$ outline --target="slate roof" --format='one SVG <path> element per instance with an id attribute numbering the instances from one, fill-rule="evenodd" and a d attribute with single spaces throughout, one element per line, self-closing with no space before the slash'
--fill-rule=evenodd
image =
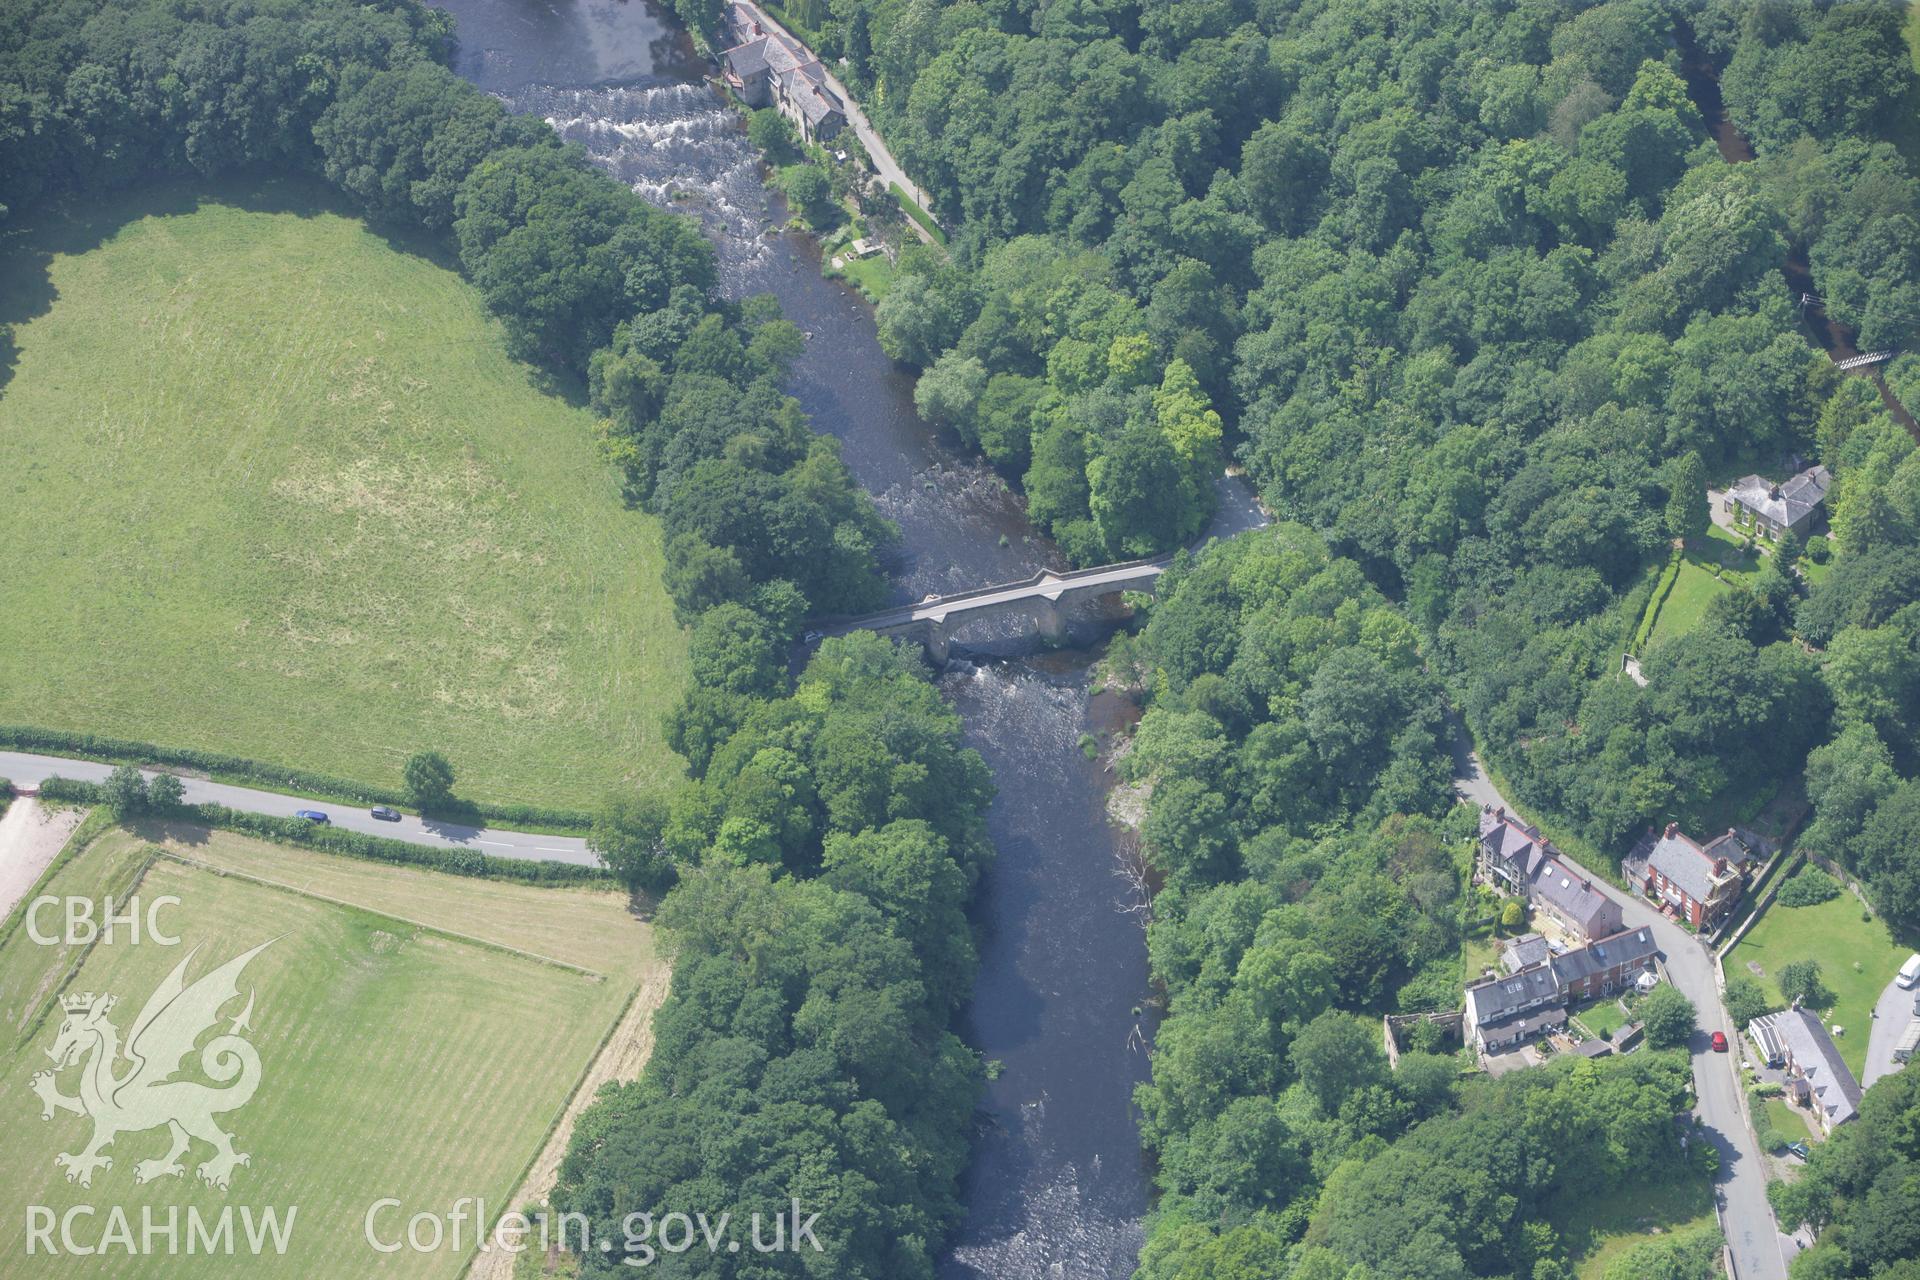
<path id="1" fill-rule="evenodd" d="M 834 114 L 844 114 L 840 100 L 825 84 L 824 74 L 817 63 L 800 66 L 783 74 L 781 78 L 786 94 L 815 125 Z"/>
<path id="2" fill-rule="evenodd" d="M 742 81 L 765 74 L 768 68 L 768 50 L 772 42 L 770 37 L 763 36 L 725 51 L 724 56 L 731 71 Z"/>
<path id="3" fill-rule="evenodd" d="M 1757 1018 L 1749 1025 L 1749 1032 L 1769 1058 L 1784 1056 L 1801 1074 L 1831 1126 L 1854 1118 L 1863 1092 L 1821 1020 L 1806 1009 L 1793 1008 Z"/>
<path id="4" fill-rule="evenodd" d="M 1831 483 L 1831 475 L 1825 467 L 1816 465 L 1777 485 L 1757 475 L 1744 476 L 1729 491 L 1729 496 L 1743 506 L 1783 526 L 1795 525 L 1806 519 L 1825 498 Z"/>
<path id="5" fill-rule="evenodd" d="M 826 84 L 825 71 L 809 50 L 776 31 L 763 31 L 748 9 L 735 5 L 730 12 L 729 24 L 740 42 L 723 53 L 729 69 L 743 83 L 760 76 L 770 76 L 779 83 L 783 92 L 814 125 L 845 110 L 840 99 Z"/>
<path id="6" fill-rule="evenodd" d="M 1567 1014 L 1563 1005 L 1556 1004 L 1493 1024 L 1480 1024 L 1483 1036 L 1492 1033 L 1493 1038 L 1503 1040 L 1516 1033 L 1524 1037 L 1545 1029 L 1566 1023 Z"/>
<path id="7" fill-rule="evenodd" d="M 1714 868 L 1718 859 L 1724 857 L 1736 865 L 1745 860 L 1749 850 L 1730 832 L 1717 838 L 1704 848 L 1669 824 L 1669 828 L 1654 844 L 1647 861 L 1648 870 L 1656 870 L 1696 902 L 1705 903 L 1712 897 Z"/>
<path id="8" fill-rule="evenodd" d="M 1509 941 L 1503 949 L 1501 958 L 1503 971 L 1510 974 L 1550 959 L 1550 952 L 1545 939 L 1539 933 L 1527 933 Z"/>
<path id="9" fill-rule="evenodd" d="M 1545 841 L 1538 830 L 1499 810 L 1483 809 L 1480 826 L 1481 840 L 1492 853 L 1515 863 L 1518 869 L 1530 879 L 1549 855 L 1552 846 Z"/>
<path id="10" fill-rule="evenodd" d="M 1584 978 L 1603 973 L 1622 965 L 1638 965 L 1643 967 L 1656 956 L 1658 948 L 1649 929 L 1639 928 L 1620 932 L 1572 950 L 1554 958 L 1552 964 L 1561 981 L 1569 985 Z"/>
<path id="11" fill-rule="evenodd" d="M 1478 981 L 1466 987 L 1466 998 L 1472 1013 L 1471 1021 L 1480 1026 L 1492 1025 L 1512 1016 L 1515 1012 L 1543 999 L 1558 999 L 1562 988 L 1550 965 L 1543 963 L 1513 974 Z"/>
<path id="12" fill-rule="evenodd" d="M 1490 853 L 1511 862 L 1528 881 L 1530 898 L 1542 899 L 1580 927 L 1590 937 L 1619 930 L 1622 922 L 1618 905 L 1592 886 L 1589 879 L 1558 860 L 1558 850 L 1536 829 L 1502 810 L 1483 807 L 1480 824 L 1481 841 Z"/>
<path id="13" fill-rule="evenodd" d="M 1590 881 L 1556 860 L 1548 859 L 1533 880 L 1533 891 L 1535 898 L 1543 898 L 1580 927 L 1590 936 L 1617 929 L 1621 922 L 1620 910 L 1617 904 L 1593 886 Z"/>

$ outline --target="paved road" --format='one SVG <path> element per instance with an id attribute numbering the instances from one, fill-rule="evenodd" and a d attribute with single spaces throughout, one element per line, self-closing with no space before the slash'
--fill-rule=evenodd
<path id="1" fill-rule="evenodd" d="M 1594 886 L 1621 905 L 1625 925 L 1652 929 L 1671 982 L 1696 1005 L 1700 1026 L 1690 1047 L 1697 1100 L 1696 1112 L 1722 1157 L 1717 1183 L 1726 1237 L 1735 1262 L 1735 1280 L 1785 1280 L 1787 1269 L 1780 1234 L 1766 1195 L 1766 1167 L 1742 1107 L 1738 1074 L 1739 1042 L 1720 997 L 1712 957 L 1693 936 L 1655 911 L 1643 899 L 1623 892 L 1595 875 Z M 1460 731 L 1455 745 L 1455 790 L 1475 805 L 1492 804 L 1518 812 L 1496 789 Z M 1722 1030 L 1736 1050 L 1720 1055 L 1709 1050 L 1711 1032 Z"/>
<path id="2" fill-rule="evenodd" d="M 1869 1088 L 1880 1078 L 1902 1068 L 1892 1057 L 1892 1049 L 1916 1014 L 1916 998 L 1920 996 L 1920 990 L 1899 988 L 1894 981 L 1890 981 L 1878 1001 L 1873 1019 L 1862 1087 Z"/>
<path id="3" fill-rule="evenodd" d="M 520 833 L 427 820 L 408 814 L 399 823 L 374 820 L 364 807 L 283 795 L 263 790 L 183 777 L 187 803 L 217 803 L 233 809 L 289 818 L 299 809 L 317 809 L 328 814 L 334 826 L 422 845 L 472 848 L 487 855 L 588 866 L 599 865 L 582 838 Z M 56 776 L 82 781 L 102 782 L 112 770 L 110 765 L 59 757 L 0 751 L 0 776 L 18 783 L 37 783 Z"/>

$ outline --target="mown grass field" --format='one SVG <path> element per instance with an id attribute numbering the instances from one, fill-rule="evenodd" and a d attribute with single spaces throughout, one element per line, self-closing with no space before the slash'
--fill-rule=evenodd
<path id="1" fill-rule="evenodd" d="M 685 683 L 685 642 L 662 588 L 658 523 L 623 506 L 612 472 L 597 455 L 592 414 L 538 388 L 472 290 L 452 270 L 390 244 L 304 186 L 276 183 L 205 191 L 150 190 L 0 236 L 0 325 L 12 324 L 17 363 L 0 380 L 0 721 L 203 748 L 394 787 L 412 751 L 443 750 L 471 800 L 588 808 L 624 777 L 645 785 L 680 773 L 658 723 Z"/>
<path id="2" fill-rule="evenodd" d="M 1810 958 L 1819 962 L 1822 982 L 1837 997 L 1829 1009 L 1823 1010 L 1828 1022 L 1844 1026 L 1845 1034 L 1835 1039 L 1843 1058 L 1857 1077 L 1863 1072 L 1871 1032 L 1871 1013 L 1881 993 L 1911 952 L 1892 943 L 1883 920 L 1861 920 L 1862 904 L 1851 892 L 1845 892 L 1828 902 L 1808 907 L 1790 907 L 1773 902 L 1725 959 L 1726 972 L 1752 973 L 1749 963 L 1757 963 L 1763 971 L 1758 977 L 1770 994 L 1784 1006 L 1777 984 L 1778 974 L 1787 964 Z"/>
<path id="3" fill-rule="evenodd" d="M 1739 543 L 1719 525 L 1710 525 L 1707 536 L 1689 543 L 1670 593 L 1661 605 L 1646 646 L 1649 651 L 1665 641 L 1686 634 L 1700 623 L 1713 599 L 1737 584 L 1744 584 L 1759 569 L 1760 557 Z"/>
<path id="4" fill-rule="evenodd" d="M 141 1207 L 196 1206 L 207 1216 L 227 1205 L 298 1207 L 285 1256 L 50 1258 L 33 1262 L 35 1275 L 144 1276 L 457 1277 L 468 1262 L 466 1251 L 376 1253 L 365 1242 L 365 1214 L 383 1196 L 402 1199 L 405 1211 L 378 1219 L 386 1239 L 416 1211 L 446 1212 L 460 1196 L 484 1197 L 497 1216 L 633 992 L 657 965 L 649 928 L 629 915 L 623 894 L 597 890 L 547 890 L 400 870 L 269 845 L 227 833 L 112 829 L 52 872 L 46 893 L 178 895 L 162 922 L 183 938 L 179 947 L 117 941 L 89 949 L 37 946 L 18 928 L 0 939 L 0 1133 L 0 1257 L 23 1258 L 25 1205 L 122 1207 L 137 1224 Z M 211 1150 L 196 1143 L 185 1176 L 136 1185 L 133 1164 L 165 1153 L 164 1129 L 122 1134 L 108 1150 L 115 1160 L 86 1190 L 66 1183 L 52 1158 L 85 1142 L 87 1122 L 64 1112 L 45 1122 L 27 1080 L 46 1065 L 61 1011 L 41 1016 L 59 991 L 109 991 L 122 998 L 111 1019 L 124 1035 L 153 987 L 197 944 L 189 980 L 264 940 L 275 939 L 244 971 L 240 992 L 256 994 L 249 1038 L 261 1056 L 261 1084 L 250 1103 L 217 1119 L 252 1158 L 225 1193 L 199 1184 L 191 1171 Z M 73 1094 L 77 1071 L 67 1070 L 62 1089 Z M 198 1054 L 188 1055 L 186 1077 L 197 1076 Z"/>
<path id="5" fill-rule="evenodd" d="M 1726 588 L 1706 570 L 1689 559 L 1682 562 L 1670 593 L 1660 609 L 1648 645 L 1650 651 L 1665 641 L 1686 634 L 1699 624 L 1713 598 Z"/>

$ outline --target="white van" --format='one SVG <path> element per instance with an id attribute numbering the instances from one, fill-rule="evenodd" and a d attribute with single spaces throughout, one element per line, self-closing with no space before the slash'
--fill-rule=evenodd
<path id="1" fill-rule="evenodd" d="M 1898 986 L 1903 989 L 1911 989 L 1920 983 L 1920 952 L 1910 956 L 1900 970 L 1896 980 Z"/>

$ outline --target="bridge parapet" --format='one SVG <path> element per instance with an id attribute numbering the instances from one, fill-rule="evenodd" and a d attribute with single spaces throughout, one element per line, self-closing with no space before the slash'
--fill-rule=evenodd
<path id="1" fill-rule="evenodd" d="M 1078 599 L 1151 588 L 1173 557 L 1163 556 L 1075 571 L 1039 570 L 1025 579 L 944 595 L 858 617 L 823 620 L 818 629 L 825 634 L 845 634 L 858 630 L 920 640 L 936 662 L 945 660 L 951 628 L 970 622 L 1013 613 L 1033 618 L 1042 634 L 1058 639 L 1066 633 L 1064 606 Z"/>

